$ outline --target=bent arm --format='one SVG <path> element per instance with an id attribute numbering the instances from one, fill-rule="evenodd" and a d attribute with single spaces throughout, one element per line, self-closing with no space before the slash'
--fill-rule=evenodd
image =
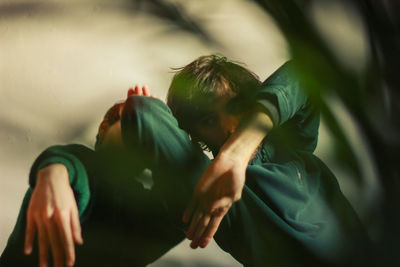
<path id="1" fill-rule="evenodd" d="M 188 239 L 192 240 L 191 244 L 191 248 L 206 247 L 216 232 L 222 219 L 231 207 L 232 203 L 239 200 L 241 196 L 245 181 L 245 173 L 247 165 L 256 149 L 273 125 L 272 118 L 260 109 L 256 109 L 247 115 L 233 134 L 227 140 L 212 163 L 206 169 L 196 186 L 194 194 L 182 218 L 185 223 L 191 220 L 189 228 L 186 234 Z"/>
<path id="2" fill-rule="evenodd" d="M 289 61 L 283 65 L 270 76 L 267 80 L 262 83 L 261 87 L 257 92 L 255 98 L 256 103 L 261 104 L 267 111 L 274 123 L 275 128 L 282 130 L 278 135 L 285 136 L 285 142 L 291 147 L 312 152 L 315 148 L 317 144 L 319 123 L 319 113 L 316 108 L 311 102 L 307 92 L 300 82 L 298 74 L 300 70 L 296 68 L 295 62 Z"/>
<path id="3" fill-rule="evenodd" d="M 25 243 L 24 248 L 25 254 L 31 254 L 34 246 L 34 238 L 37 232 L 38 237 L 39 257 L 40 265 L 47 265 L 50 249 L 52 253 L 54 265 L 61 266 L 65 264 L 72 266 L 75 261 L 75 251 L 74 244 L 83 244 L 83 239 L 81 234 L 80 219 L 88 208 L 90 197 L 90 192 L 87 169 L 86 167 L 91 167 L 90 160 L 95 156 L 91 150 L 81 145 L 67 145 L 65 146 L 54 146 L 47 149 L 38 157 L 32 166 L 29 179 L 32 190 L 32 194 L 29 204 L 26 216 L 26 220 Z"/>

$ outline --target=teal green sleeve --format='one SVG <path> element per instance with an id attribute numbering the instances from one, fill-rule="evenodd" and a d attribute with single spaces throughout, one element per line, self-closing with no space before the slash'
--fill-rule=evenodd
<path id="1" fill-rule="evenodd" d="M 256 95 L 256 102 L 264 107 L 271 117 L 274 123 L 274 127 L 286 128 L 287 132 L 297 149 L 314 151 L 317 143 L 319 123 L 319 113 L 314 106 L 310 102 L 306 91 L 301 85 L 295 73 L 293 62 L 289 61 L 284 64 L 265 81 L 262 84 Z"/>
<path id="2" fill-rule="evenodd" d="M 84 213 L 88 206 L 91 198 L 90 182 L 88 174 L 88 168 L 94 164 L 90 164 L 94 157 L 94 151 L 84 146 L 73 144 L 74 145 L 54 146 L 50 147 L 43 151 L 35 161 L 31 169 L 29 177 L 29 183 L 32 188 L 36 185 L 36 173 L 41 169 L 51 164 L 58 163 L 63 164 L 68 169 L 69 181 L 74 193 L 78 207 L 80 217 Z"/>

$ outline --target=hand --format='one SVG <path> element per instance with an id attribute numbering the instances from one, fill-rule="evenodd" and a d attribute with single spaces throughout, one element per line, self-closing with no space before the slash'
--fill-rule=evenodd
<path id="1" fill-rule="evenodd" d="M 54 266 L 64 266 L 64 262 L 68 266 L 73 266 L 75 262 L 75 257 L 74 242 L 78 244 L 83 244 L 83 240 L 81 234 L 81 230 L 77 205 L 68 179 L 68 172 L 65 166 L 61 164 L 52 164 L 40 170 L 37 174 L 37 182 L 30 201 L 27 214 L 27 221 L 25 241 L 25 254 L 31 254 L 35 233 L 38 232 L 39 254 L 39 263 L 41 267 L 48 266 L 48 255 L 50 246 L 53 256 Z"/>
<path id="2" fill-rule="evenodd" d="M 219 154 L 207 168 L 200 179 L 195 188 L 193 197 L 184 213 L 183 221 L 188 223 L 191 218 L 190 226 L 186 234 L 188 239 L 192 241 L 190 245 L 193 249 L 199 246 L 203 248 L 207 246 L 216 232 L 223 218 L 231 206 L 233 202 L 238 201 L 241 197 L 242 192 L 245 181 L 245 174 L 247 162 L 224 155 Z"/>
<path id="3" fill-rule="evenodd" d="M 127 97 L 128 97 L 132 95 L 146 96 L 156 98 L 155 95 L 151 94 L 149 89 L 147 85 L 144 85 L 143 87 L 139 84 L 137 84 L 134 89 L 130 87 L 127 93 Z"/>

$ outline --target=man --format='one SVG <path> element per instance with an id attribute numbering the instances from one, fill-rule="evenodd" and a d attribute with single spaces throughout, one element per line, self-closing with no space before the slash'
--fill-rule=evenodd
<path id="1" fill-rule="evenodd" d="M 296 78 L 293 63 L 286 63 L 262 84 L 253 73 L 221 56 L 212 55 L 199 58 L 183 68 L 174 76 L 168 93 L 167 106 L 159 100 L 150 97 L 149 89 L 137 87 L 129 91 L 127 100 L 114 109 L 115 119 L 106 118 L 99 131 L 95 155 L 82 147 L 53 147 L 45 151 L 33 165 L 30 182 L 34 190 L 28 213 L 25 250 L 30 254 L 35 230 L 39 230 L 40 262 L 46 263 L 50 246 L 56 266 L 65 263 L 72 265 L 75 259 L 73 242 L 81 243 L 76 211 L 71 193 L 54 193 L 69 190 L 68 179 L 75 194 L 82 221 L 86 212 L 89 222 L 95 222 L 104 206 L 116 207 L 117 226 L 126 217 L 140 229 L 129 234 L 138 247 L 149 238 L 146 246 L 131 258 L 142 258 L 136 264 L 148 264 L 183 239 L 183 228 L 192 248 L 205 247 L 213 236 L 221 247 L 246 266 L 285 265 L 345 264 L 360 263 L 368 241 L 356 215 L 342 194 L 332 173 L 313 153 L 317 142 L 319 115 Z M 126 186 L 145 168 L 151 169 L 155 187 L 149 193 L 139 186 Z M 201 151 L 197 144 L 210 150 L 215 157 L 211 162 Z M 67 203 L 58 215 L 46 210 L 49 202 L 53 208 L 49 211 L 57 210 L 61 203 Z M 156 250 L 148 249 L 161 240 L 165 242 Z M 45 192 L 51 192 L 45 201 L 39 201 L 45 194 L 43 188 L 50 188 Z M 57 197 L 70 195 L 68 199 L 57 201 Z M 58 177 L 64 177 L 62 184 L 56 183 Z M 117 247 L 129 248 L 129 242 Z M 101 157 L 95 164 L 91 163 L 95 157 Z M 137 218 L 146 218 L 141 222 L 135 222 Z M 115 200 L 115 191 L 121 198 Z M 48 216 L 38 216 L 42 211 Z M 100 168 L 102 173 L 94 175 Z"/>

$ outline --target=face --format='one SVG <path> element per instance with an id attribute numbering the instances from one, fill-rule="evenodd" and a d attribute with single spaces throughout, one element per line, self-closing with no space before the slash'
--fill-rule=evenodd
<path id="1" fill-rule="evenodd" d="M 116 147 L 122 147 L 121 126 L 121 122 L 120 120 L 124 103 L 118 103 L 109 109 L 104 117 L 104 118 L 99 127 L 97 138 L 98 146 L 103 148 L 111 146 Z"/>
<path id="2" fill-rule="evenodd" d="M 235 115 L 229 114 L 226 110 L 226 105 L 229 99 L 223 99 L 218 103 L 195 123 L 194 128 L 194 137 L 199 140 L 203 142 L 210 148 L 214 155 L 216 155 L 221 147 L 229 137 L 236 129 L 241 119 L 242 115 Z"/>

